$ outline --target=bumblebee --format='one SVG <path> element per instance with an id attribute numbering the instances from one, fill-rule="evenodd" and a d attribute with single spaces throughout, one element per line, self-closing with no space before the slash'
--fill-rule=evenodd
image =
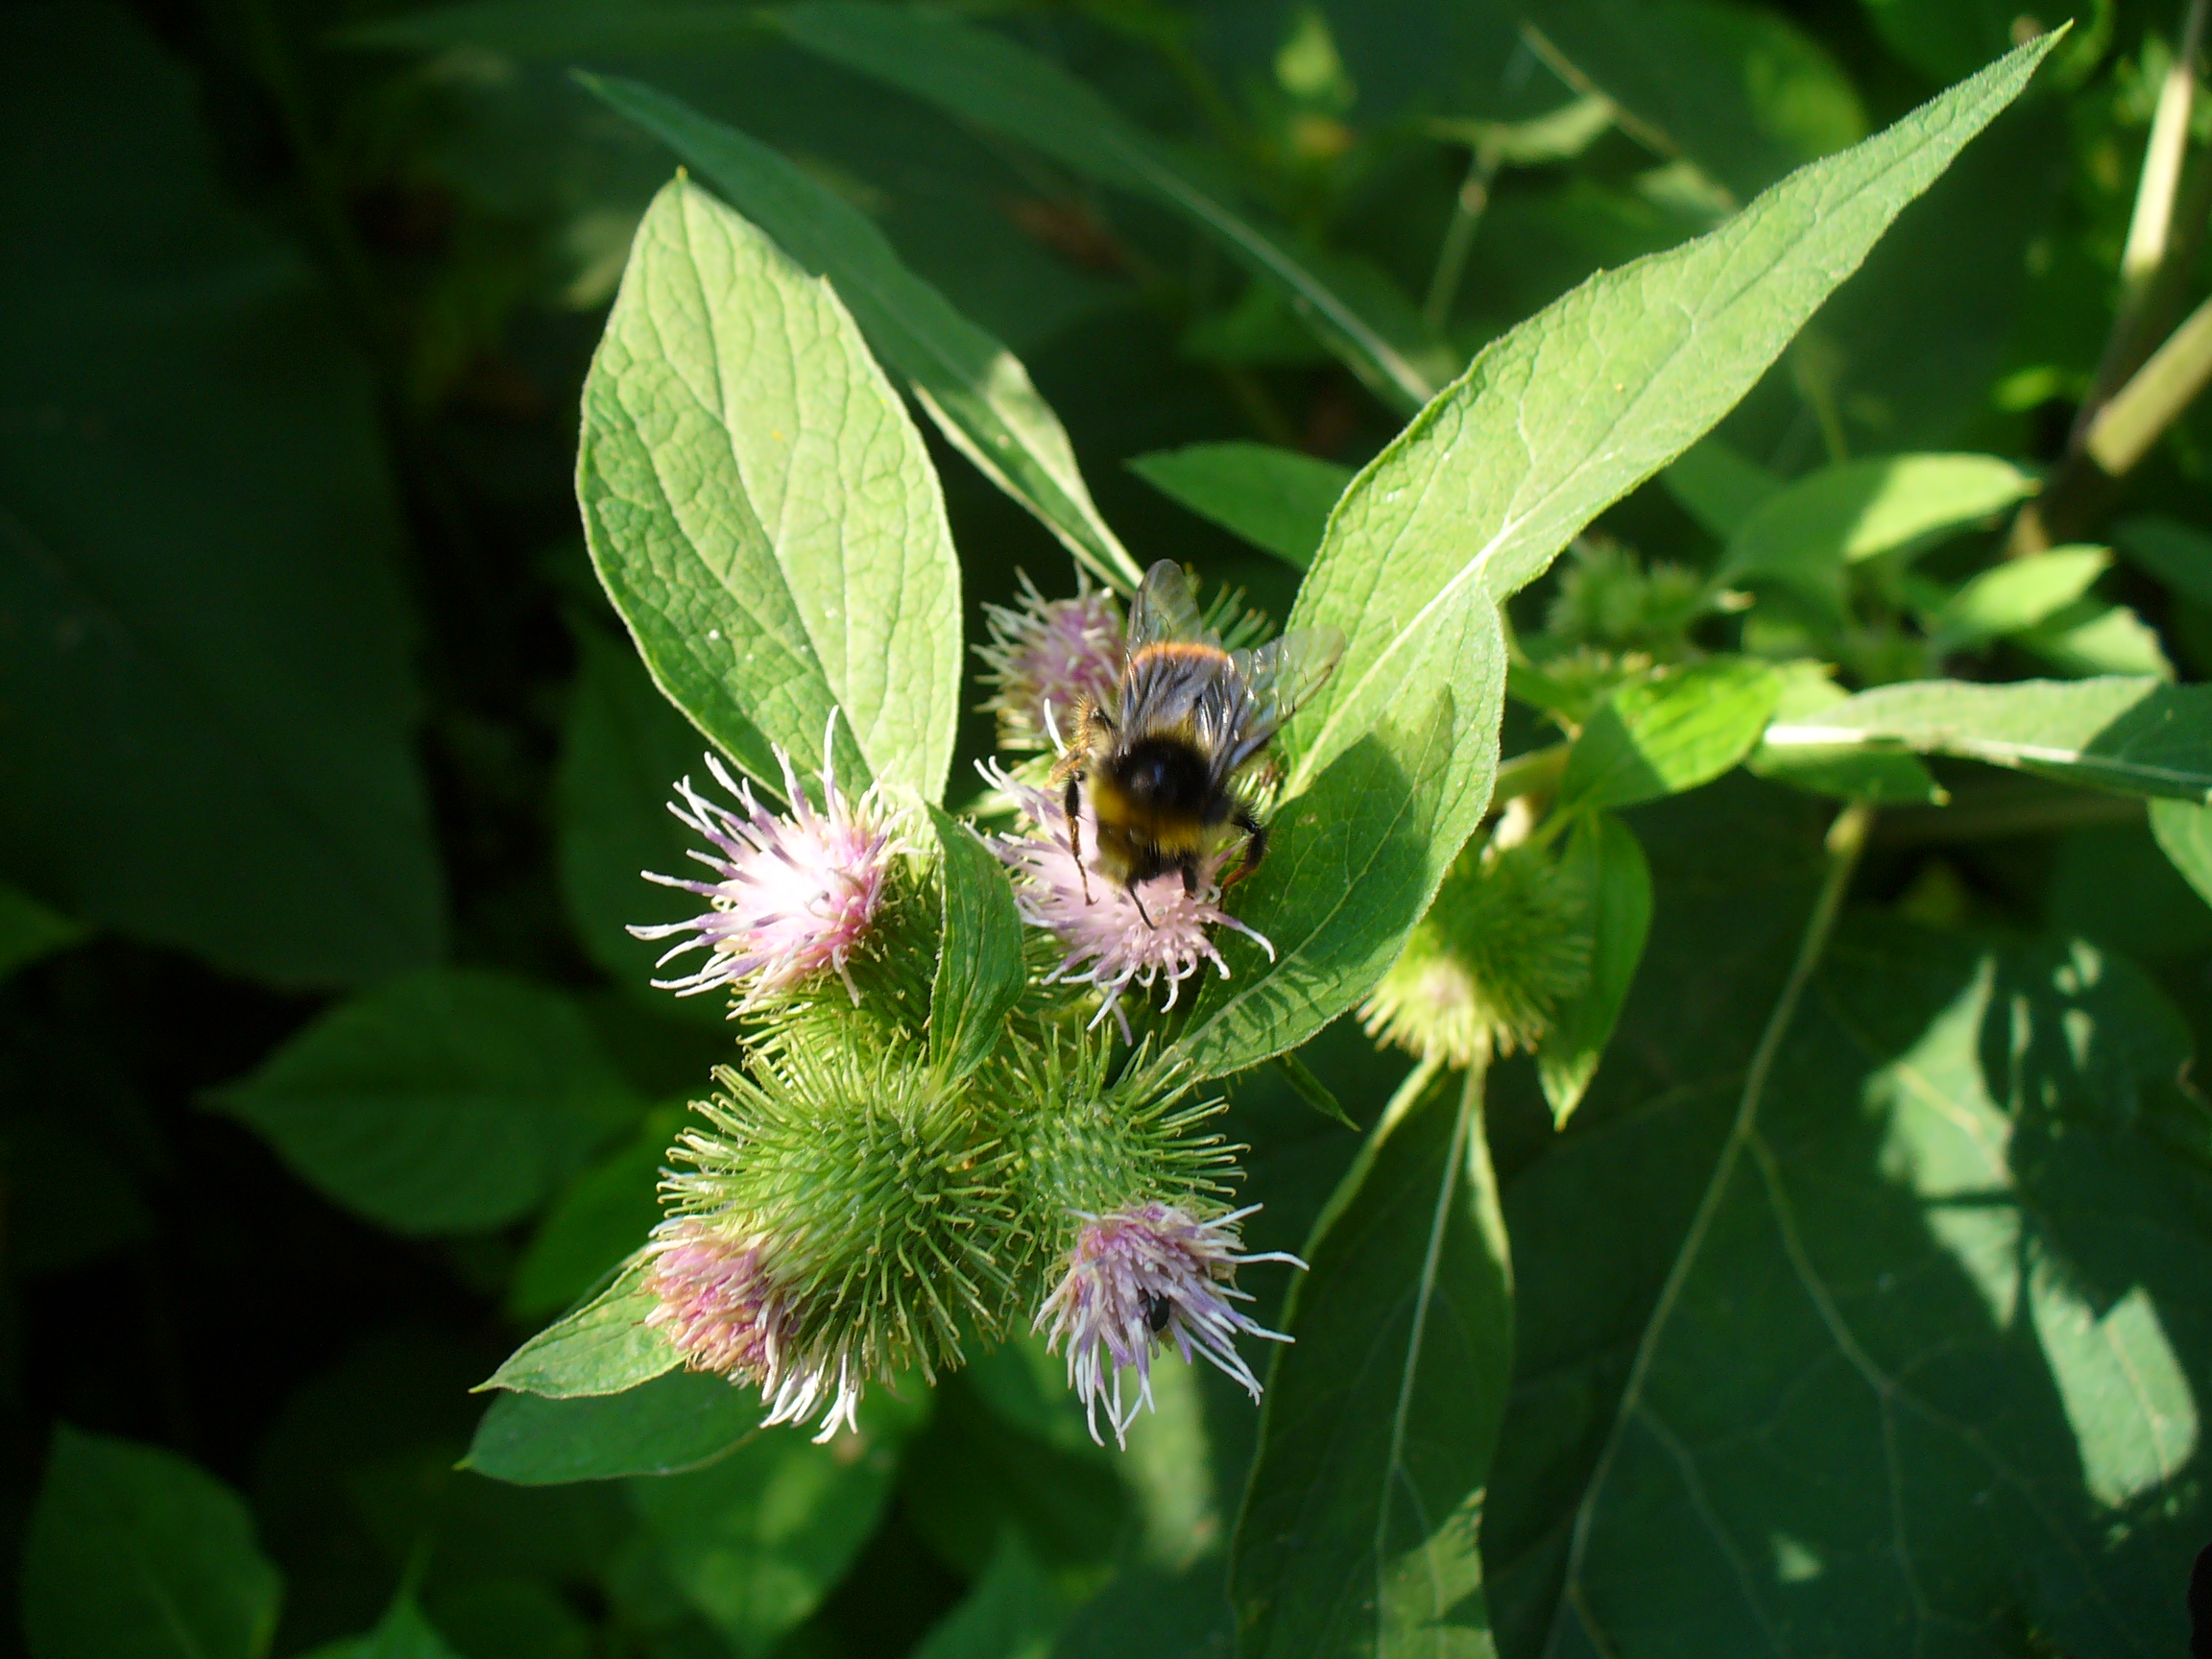
<path id="1" fill-rule="evenodd" d="M 1225 885 L 1249 876 L 1266 854 L 1267 831 L 1251 805 L 1252 786 L 1278 730 L 1333 671 L 1344 646 L 1334 629 L 1299 630 L 1252 650 L 1229 650 L 1206 624 L 1184 568 L 1165 560 L 1150 567 L 1130 607 L 1125 660 L 1110 707 L 1087 700 L 1077 710 L 1071 740 L 1057 771 L 1065 780 L 1064 805 L 1070 848 L 1089 892 L 1079 807 L 1087 788 L 1096 827 L 1095 866 L 1137 899 L 1138 884 L 1171 871 L 1180 872 L 1186 893 L 1198 893 L 1201 862 L 1222 830 L 1232 825 L 1245 836 L 1242 857 Z"/>

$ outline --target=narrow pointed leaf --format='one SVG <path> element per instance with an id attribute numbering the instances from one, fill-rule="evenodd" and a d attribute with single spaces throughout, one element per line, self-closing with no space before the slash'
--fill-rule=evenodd
<path id="1" fill-rule="evenodd" d="M 919 433 L 830 286 L 806 275 L 752 224 L 682 177 L 663 188 L 645 216 L 585 389 L 577 487 L 592 559 L 660 685 L 697 725 L 757 778 L 782 787 L 770 744 L 819 766 L 832 709 L 841 709 L 848 733 L 836 743 L 850 783 L 882 779 L 937 799 L 949 769 L 958 697 L 960 585 L 940 493 Z"/>
<path id="2" fill-rule="evenodd" d="M 1767 750 L 1821 755 L 1897 750 L 1947 755 L 2041 774 L 2091 787 L 2200 803 L 2212 800 L 2212 686 L 2173 686 L 2153 678 L 2114 676 L 2069 682 L 2034 681 L 1991 685 L 1943 681 L 1916 682 L 1878 687 L 1766 732 Z"/>
<path id="3" fill-rule="evenodd" d="M 1231 1576 L 1242 1657 L 1485 1653 L 1489 1640 L 1478 1534 L 1487 1475 L 1511 1367 L 1512 1291 L 1504 1231 L 1485 1143 L 1479 1073 L 1465 1079 L 1420 1070 L 1410 1077 L 1328 1205 L 1285 1317 L 1295 1344 L 1281 1351 L 1269 1374 L 1258 1454 L 1234 1547 Z"/>
<path id="4" fill-rule="evenodd" d="M 1022 926 L 1005 868 L 964 824 L 935 806 L 928 810 L 941 851 L 944 890 L 942 937 L 929 1011 L 930 1061 L 952 1082 L 968 1076 L 995 1053 L 1004 1021 L 1022 995 L 1027 976 L 1022 949 Z"/>
<path id="5" fill-rule="evenodd" d="M 660 1331 L 645 1322 L 657 1301 L 644 1287 L 645 1266 L 634 1261 L 597 1296 L 539 1333 L 510 1356 L 478 1390 L 504 1389 L 562 1400 L 619 1394 L 678 1368 L 684 1358 Z"/>
<path id="6" fill-rule="evenodd" d="M 851 204 L 771 148 L 663 93 L 636 82 L 586 75 L 579 79 L 607 103 L 662 140 L 809 273 L 830 280 L 886 369 L 903 379 L 948 438 L 998 486 L 1034 514 L 1102 581 L 1131 591 L 1142 574 L 1093 504 L 1063 426 L 1034 387 L 1024 367 L 1003 345 L 956 310 L 938 289 L 908 268 L 877 227 Z"/>
<path id="7" fill-rule="evenodd" d="M 2051 40 L 2028 44 L 1859 145 L 1800 169 L 1708 236 L 1593 278 L 1489 347 L 1350 487 L 1299 596 L 1292 626 L 1334 625 L 1350 641 L 1341 665 L 1296 723 L 1305 749 L 1289 778 L 1294 794 L 1387 709 L 1452 685 L 1469 712 L 1485 706 L 1478 687 L 1503 670 L 1495 604 L 1529 582 L 1592 517 L 1690 446 L 1751 387 L 1820 302 L 1857 268 L 1894 218 L 2023 87 Z M 1496 745 L 1473 740 L 1447 784 L 1440 824 L 1449 839 L 1471 830 L 1486 801 Z"/>
<path id="8" fill-rule="evenodd" d="M 1540 1082 L 1557 1126 L 1563 1126 L 1587 1091 L 1611 1036 L 1642 957 L 1649 927 L 1653 900 L 1648 863 L 1633 832 L 1617 817 L 1599 813 L 1575 826 L 1565 861 L 1589 896 L 1593 936 L 1589 981 L 1580 996 L 1557 1013 L 1536 1054 Z"/>

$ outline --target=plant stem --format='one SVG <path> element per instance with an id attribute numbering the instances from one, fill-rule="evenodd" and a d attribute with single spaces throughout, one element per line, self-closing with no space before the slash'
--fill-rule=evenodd
<path id="1" fill-rule="evenodd" d="M 2206 0 L 2187 0 L 2179 45 L 2161 86 L 2120 270 L 2122 288 L 2120 317 L 2125 320 L 2165 259 L 2195 92 L 2196 65 L 2205 21 Z"/>
<path id="2" fill-rule="evenodd" d="M 1453 212 L 1445 230 L 1424 307 L 1424 315 L 1431 327 L 1441 330 L 1448 320 L 1459 289 L 1472 244 L 1490 199 L 1490 192 L 1502 160 L 1495 145 L 1479 144 L 1471 150 L 1468 169 L 1455 200 Z"/>
<path id="3" fill-rule="evenodd" d="M 2178 417 L 2212 379 L 2212 299 L 2195 310 L 2091 421 L 2082 445 L 2084 455 L 2107 477 L 2118 479 L 2133 469 L 2159 435 Z"/>

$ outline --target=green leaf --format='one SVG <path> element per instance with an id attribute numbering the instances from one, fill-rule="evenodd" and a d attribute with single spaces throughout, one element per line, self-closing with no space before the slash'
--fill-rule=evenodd
<path id="1" fill-rule="evenodd" d="M 1029 145 L 1086 178 L 1148 198 L 1190 220 L 1257 276 L 1284 290 L 1316 332 L 1377 394 L 1407 410 L 1433 395 L 1436 364 L 1421 361 L 1428 340 L 1387 335 L 1315 267 L 1314 259 L 1239 213 L 1189 175 L 1168 148 L 1128 120 L 1085 84 L 1006 38 L 948 17 L 897 7 L 815 0 L 763 13 L 797 44 L 857 73 L 896 85 L 961 119 Z"/>
<path id="2" fill-rule="evenodd" d="M 1351 469 L 1268 445 L 1240 442 L 1197 445 L 1139 456 L 1126 463 L 1140 477 L 1200 516 L 1302 570 L 1309 566 L 1321 541 L 1328 515 L 1354 475 Z"/>
<path id="3" fill-rule="evenodd" d="M 633 1140 L 571 1179 L 547 1210 L 515 1271 L 506 1301 L 509 1314 L 517 1320 L 530 1321 L 569 1307 L 639 1248 L 661 1214 L 658 1192 L 661 1166 L 686 1114 L 681 1103 L 654 1108 L 641 1121 Z"/>
<path id="4" fill-rule="evenodd" d="M 1844 756 L 1902 748 L 1924 754 L 1943 754 L 2037 773 L 2094 788 L 2202 802 L 2212 798 L 2212 687 L 2169 685 L 2150 677 L 2108 677 L 2069 682 L 2029 681 L 1996 685 L 1934 680 L 1877 687 L 1766 732 L 1768 751 Z"/>
<path id="5" fill-rule="evenodd" d="M 986 1571 L 966 1598 L 935 1625 L 913 1651 L 913 1659 L 1050 1659 L 1056 1636 L 1070 1613 L 1068 1604 L 1016 1534 L 1009 1533 Z"/>
<path id="6" fill-rule="evenodd" d="M 742 1659 L 758 1659 L 809 1615 L 845 1573 L 877 1526 L 897 1470 L 900 1443 L 921 1420 L 922 1412 L 872 1390 L 860 1412 L 860 1432 L 833 1445 L 815 1445 L 791 1427 L 763 1431 L 705 1470 L 631 1483 L 630 1498 L 658 1545 L 661 1567 L 686 1599 Z"/>
<path id="7" fill-rule="evenodd" d="M 719 1026 L 726 1020 L 724 1003 L 714 997 L 675 998 L 649 985 L 665 944 L 635 939 L 627 926 L 678 922 L 699 913 L 697 897 L 644 881 L 641 872 L 685 875 L 698 868 L 687 854 L 697 842 L 668 809 L 676 780 L 700 774 L 705 747 L 700 734 L 657 688 L 633 649 L 588 624 L 574 629 L 581 663 L 571 695 L 554 787 L 557 873 L 568 914 L 587 955 L 630 994 L 667 1014 Z"/>
<path id="8" fill-rule="evenodd" d="M 2188 1039 L 2146 978 L 2083 944 L 1996 950 L 1892 926 L 1847 926 L 1747 1086 L 1682 1035 L 1662 1044 L 1678 1082 L 1668 1094 L 1560 1142 L 1508 1191 L 1524 1357 L 1494 1478 L 1485 1541 L 1527 1572 L 1493 1579 L 1493 1608 L 1522 1649 L 1560 1652 L 1882 1652 L 1949 1618 L 1987 1632 L 2024 1631 L 2056 1653 L 2164 1652 L 2184 1645 L 2183 1585 L 2207 1526 L 2194 1380 L 2212 1360 L 2194 1288 L 2212 1262 L 2202 1209 L 2212 1185 L 2145 1133 L 2165 1113 L 2202 1114 L 2176 1088 Z M 1678 1008 L 1710 988 L 1673 992 Z"/>
<path id="9" fill-rule="evenodd" d="M 123 7 L 12 7 L 0 28 L 0 52 L 23 69 L 0 110 L 0 211 L 20 257 L 0 281 L 0 405 L 13 412 L 0 455 L 0 865 L 43 902 L 87 923 L 197 954 L 226 971 L 301 989 L 354 986 L 436 960 L 445 947 L 442 880 L 411 731 L 418 710 L 407 614 L 394 572 L 401 544 L 373 385 L 311 265 L 226 197 L 199 111 L 203 88 Z"/>
<path id="10" fill-rule="evenodd" d="M 564 1400 L 616 1395 L 664 1375 L 683 1363 L 682 1357 L 658 1329 L 644 1322 L 658 1303 L 644 1286 L 645 1264 L 633 1261 L 600 1294 L 527 1340 L 478 1389 L 497 1388 Z"/>
<path id="11" fill-rule="evenodd" d="M 2012 637 L 2019 646 L 2065 674 L 2084 677 L 2104 675 L 2150 675 L 2166 681 L 2176 677 L 2156 633 L 2130 608 L 2085 600 L 2070 605 Z"/>
<path id="12" fill-rule="evenodd" d="M 1220 940 L 1231 978 L 1207 982 L 1167 1059 L 1189 1065 L 1195 1079 L 1228 1074 L 1296 1047 L 1351 1005 L 1387 971 L 1407 932 L 1418 922 L 1442 875 L 1431 867 L 1441 841 L 1436 825 L 1438 781 L 1454 758 L 1457 727 L 1449 693 L 1435 703 L 1424 729 L 1381 725 L 1344 754 L 1305 794 L 1281 805 L 1270 826 L 1271 851 L 1257 875 L 1238 887 L 1239 920 L 1271 942 L 1272 956 L 1241 937 Z M 1490 687 L 1488 705 L 1495 710 L 1503 686 Z M 1476 730 L 1495 730 L 1495 714 Z"/>
<path id="13" fill-rule="evenodd" d="M 1833 465 L 1789 485 L 1761 505 L 1731 536 L 1716 579 L 1725 583 L 1769 583 L 1783 587 L 1835 613 L 1840 612 L 1847 566 L 1882 556 L 1904 557 L 1986 520 L 2026 497 L 2034 489 L 2034 479 L 2001 458 L 1972 454 L 1925 454 L 1872 458 Z"/>
<path id="14" fill-rule="evenodd" d="M 1944 805 L 1950 798 L 1918 757 L 1907 753 L 1773 746 L 1765 737 L 1745 758 L 1744 767 L 1754 775 L 1815 794 L 1879 805 L 1907 804 Z M 1834 683 L 1830 666 L 1807 659 L 1776 664 L 1783 687 L 1772 717 L 1778 727 L 1795 725 L 1846 700 L 1848 694 Z"/>
<path id="15" fill-rule="evenodd" d="M 709 1464 L 757 1432 L 764 1411 L 757 1390 L 719 1376 L 678 1369 L 617 1393 L 556 1399 L 530 1393 L 497 1394 L 479 1423 L 463 1465 L 493 1479 L 528 1486 L 687 1472 Z"/>
<path id="16" fill-rule="evenodd" d="M 830 285 L 810 277 L 744 219 L 681 176 L 661 190 L 644 218 L 584 391 L 578 492 L 592 557 L 658 684 L 697 725 L 757 778 L 782 787 L 770 744 L 818 767 L 832 709 L 844 711 L 850 738 L 837 745 L 849 783 L 881 780 L 939 797 L 950 762 L 958 698 L 960 582 L 940 493 L 918 432 Z"/>
<path id="17" fill-rule="evenodd" d="M 1295 1342 L 1279 1353 L 1269 1374 L 1258 1453 L 1232 1552 L 1231 1592 L 1238 1611 L 1240 1656 L 1490 1652 L 1477 1531 L 1511 1360 L 1513 1315 L 1511 1274 L 1483 1127 L 1481 1073 L 1441 1078 L 1423 1069 L 1404 1085 L 1323 1214 L 1284 1317 Z"/>
<path id="18" fill-rule="evenodd" d="M 1644 951 L 1651 918 L 1652 893 L 1648 863 L 1633 832 L 1618 819 L 1600 812 L 1575 823 L 1564 860 L 1590 899 L 1593 938 L 1588 984 L 1572 1004 L 1559 1009 L 1535 1056 L 1542 1087 L 1556 1127 L 1563 1127 L 1587 1091 L 1612 1034 Z"/>
<path id="19" fill-rule="evenodd" d="M 398 1232 L 417 1235 L 478 1233 L 505 1224 L 541 1205 L 609 1134 L 634 1119 L 642 1107 L 604 1052 L 589 1021 L 565 995 L 484 970 L 433 970 L 402 977 L 337 1006 L 281 1047 L 250 1077 L 211 1092 L 210 1102 L 259 1131 L 300 1177 L 352 1213 Z"/>
<path id="20" fill-rule="evenodd" d="M 2155 515 L 2143 515 L 2121 520 L 2112 530 L 2114 541 L 2130 562 L 2166 584 L 2175 591 L 2202 605 L 2212 606 L 2212 536 L 2173 519 Z"/>
<path id="21" fill-rule="evenodd" d="M 123 1439 L 83 1433 L 63 1424 L 56 1431 L 47 1471 L 29 1523 L 21 1580 L 23 1626 L 32 1659 L 257 1659 L 268 1652 L 276 1628 L 282 1585 L 256 1544 L 251 1515 L 236 1494 L 191 1463 L 167 1452 Z"/>
<path id="22" fill-rule="evenodd" d="M 1697 787 L 1734 767 L 1759 742 L 1780 696 L 1782 680 L 1771 666 L 1746 658 L 1716 658 L 1665 676 L 1623 685 L 1596 712 L 1574 743 L 1557 794 L 1557 809 L 1563 812 L 1620 807 Z"/>
<path id="23" fill-rule="evenodd" d="M 88 930 L 81 924 L 53 911 L 9 884 L 0 881 L 0 980 L 41 957 L 71 947 L 86 937 Z"/>
<path id="24" fill-rule="evenodd" d="M 997 485 L 1037 517 L 1095 576 L 1125 591 L 1133 589 L 1142 572 L 1095 509 L 1062 424 L 1007 348 L 956 310 L 939 290 L 906 267 L 882 232 L 848 201 L 775 151 L 663 94 L 633 82 L 583 75 L 583 83 L 610 105 L 661 138 L 811 275 L 830 280 L 886 369 L 903 378 L 950 441 Z"/>
<path id="25" fill-rule="evenodd" d="M 2150 802 L 2149 822 L 2156 843 L 2198 894 L 2212 905 L 2212 807 L 2190 802 L 2163 799 Z"/>
<path id="26" fill-rule="evenodd" d="M 1782 480 L 1711 434 L 1690 446 L 1660 474 L 1662 484 L 1680 505 L 1710 533 L 1725 539 L 1734 534 L 1765 502 L 1784 487 Z"/>
<path id="27" fill-rule="evenodd" d="M 1957 590 L 1929 619 L 1937 650 L 1975 644 L 2032 627 L 2081 597 L 2111 564 L 2109 550 L 2091 546 L 2068 546 L 2002 563 L 1976 575 Z"/>
<path id="28" fill-rule="evenodd" d="M 1007 1018 L 1028 983 L 1022 945 L 1022 925 L 1004 866 L 966 825 L 933 805 L 927 809 L 941 851 L 944 896 L 940 950 L 931 996 L 928 1028 L 931 1064 L 954 1083 L 970 1075 L 995 1053 Z"/>
<path id="29" fill-rule="evenodd" d="M 1349 639 L 1341 664 L 1293 725 L 1303 748 L 1288 775 L 1291 794 L 1307 786 L 1388 708 L 1422 707 L 1438 686 L 1451 685 L 1471 721 L 1495 721 L 1505 653 L 1494 606 L 1534 578 L 1592 517 L 1690 446 L 1751 387 L 1815 308 L 1859 263 L 1894 217 L 2023 86 L 2050 41 L 2027 45 L 1865 142 L 1797 172 L 1705 238 L 1595 277 L 1492 345 L 1357 478 L 1338 506 L 1290 619 L 1292 627 L 1334 625 Z M 1440 872 L 1483 811 L 1496 753 L 1492 739 L 1465 742 L 1439 810 Z"/>

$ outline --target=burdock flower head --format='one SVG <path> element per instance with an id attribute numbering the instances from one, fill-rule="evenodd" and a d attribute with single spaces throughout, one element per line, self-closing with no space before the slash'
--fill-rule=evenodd
<path id="1" fill-rule="evenodd" d="M 683 997 L 729 987 L 747 1008 L 829 968 L 837 971 L 855 1003 L 860 998 L 850 970 L 851 958 L 871 931 L 896 859 L 907 850 L 875 788 L 852 802 L 837 787 L 831 757 L 836 716 L 832 713 L 824 747 L 821 810 L 814 808 L 783 750 L 775 748 L 790 806 L 788 816 L 772 815 L 755 800 L 750 783 L 734 781 L 717 757 L 706 757 L 714 781 L 741 804 L 737 811 L 699 793 L 685 777 L 669 810 L 709 845 L 689 854 L 712 873 L 711 880 L 690 879 L 645 872 L 646 879 L 708 899 L 706 912 L 682 922 L 629 928 L 634 936 L 650 941 L 686 935 L 661 958 L 661 964 L 704 948 L 707 959 L 685 976 L 653 982 Z"/>
<path id="2" fill-rule="evenodd" d="M 658 1301 L 646 1323 L 663 1332 L 690 1368 L 755 1382 L 769 1409 L 765 1425 L 804 1422 L 828 1406 L 817 1442 L 830 1439 L 840 1427 L 854 1428 L 864 1379 L 854 1374 L 848 1357 L 802 1346 L 796 1307 L 773 1277 L 770 1242 L 760 1234 L 729 1230 L 700 1215 L 678 1215 L 657 1228 L 644 1286 Z"/>
<path id="3" fill-rule="evenodd" d="M 1539 1042 L 1560 1003 L 1582 988 L 1589 969 L 1588 898 L 1580 884 L 1538 846 L 1469 847 L 1448 874 L 1428 915 L 1414 929 L 1396 963 L 1360 1010 L 1367 1034 L 1430 1060 L 1461 1069 Z"/>
<path id="4" fill-rule="evenodd" d="M 1287 1336 L 1262 1328 L 1236 1304 L 1252 1299 L 1233 1284 L 1238 1266 L 1276 1261 L 1303 1267 L 1297 1259 L 1283 1253 L 1241 1254 L 1238 1225 L 1256 1206 L 1202 1220 L 1174 1204 L 1143 1201 L 1103 1214 L 1084 1214 L 1063 1276 L 1037 1314 L 1036 1327 L 1048 1329 L 1048 1349 L 1066 1344 L 1070 1385 L 1084 1403 L 1094 1440 L 1101 1440 L 1095 1415 L 1102 1403 L 1118 1444 L 1141 1409 L 1151 1406 L 1151 1360 L 1171 1340 L 1186 1362 L 1199 1353 L 1259 1400 L 1262 1385 L 1234 1344 L 1238 1334 L 1287 1342 Z M 1124 1391 L 1124 1372 L 1136 1372 L 1135 1392 Z"/>
<path id="5" fill-rule="evenodd" d="M 991 642 L 978 647 L 994 695 L 982 707 L 997 715 L 998 748 L 1006 754 L 1049 752 L 1054 746 L 1053 733 L 1070 731 L 1079 704 L 1108 699 L 1120 674 L 1124 652 L 1123 621 L 1110 593 L 1094 589 L 1079 571 L 1076 596 L 1046 601 L 1023 573 L 1022 600 L 1014 607 L 986 605 Z"/>
<path id="6" fill-rule="evenodd" d="M 1118 999 L 1133 982 L 1149 988 L 1164 977 L 1169 989 L 1163 1008 L 1173 1008 L 1182 983 L 1210 962 L 1224 979 L 1231 974 L 1212 936 L 1212 929 L 1224 926 L 1254 940 L 1273 958 L 1272 943 L 1221 908 L 1221 873 L 1234 849 L 1217 850 L 1203 860 L 1195 893 L 1173 872 L 1138 883 L 1136 894 L 1077 865 L 1061 803 L 996 768 L 985 768 L 984 777 L 1014 799 L 1034 828 L 1033 834 L 990 836 L 991 847 L 1017 877 L 1017 902 L 1024 920 L 1052 933 L 1066 953 L 1048 980 L 1094 984 L 1103 998 L 1094 1026 L 1111 1011 L 1126 1037 L 1130 1030 Z M 1098 828 L 1087 804 L 1081 808 L 1083 845 L 1098 846 Z"/>

